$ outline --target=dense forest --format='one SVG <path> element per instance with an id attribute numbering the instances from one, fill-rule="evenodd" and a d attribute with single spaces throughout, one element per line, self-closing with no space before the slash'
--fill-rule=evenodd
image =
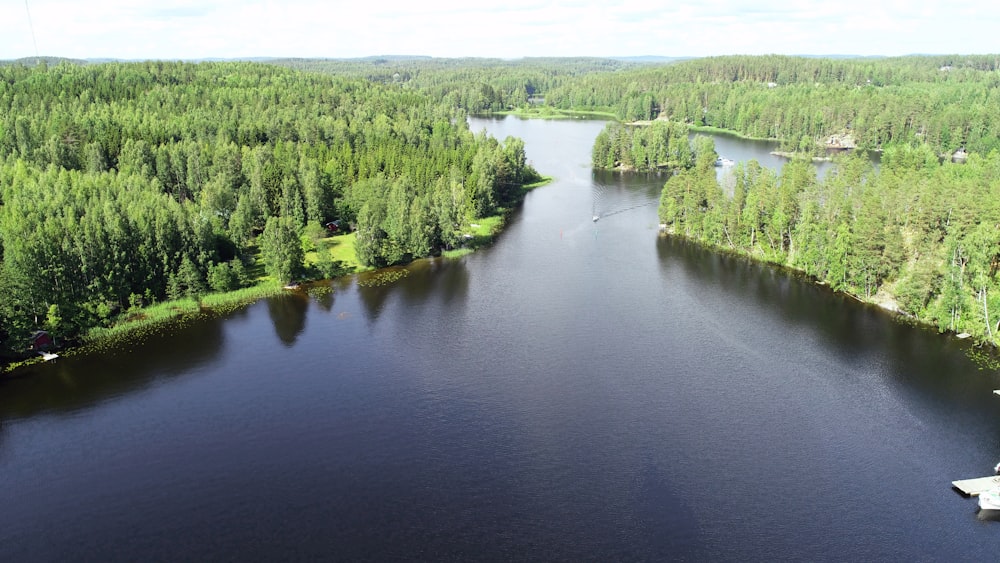
<path id="1" fill-rule="evenodd" d="M 464 113 L 418 92 L 395 86 L 248 63 L 149 63 L 47 66 L 0 66 L 0 295 L 0 344 L 8 350 L 23 349 L 29 332 L 43 328 L 61 336 L 76 336 L 95 326 L 106 326 L 135 308 L 172 298 L 233 289 L 255 281 L 249 271 L 260 265 L 276 280 L 287 281 L 303 274 L 303 253 L 331 220 L 357 225 L 356 255 L 363 264 L 378 266 L 402 262 L 456 245 L 468 220 L 489 215 L 517 200 L 520 185 L 537 176 L 525 161 L 523 142 L 513 138 L 502 142 L 468 130 Z M 321 256 L 314 275 L 328 275 L 337 269 Z"/>
<path id="2" fill-rule="evenodd" d="M 623 170 L 673 169 L 675 173 L 664 188 L 659 215 L 668 232 L 802 270 L 838 290 L 890 307 L 946 330 L 969 333 L 981 340 L 996 343 L 1000 324 L 1000 192 L 1000 122 L 991 117 L 1000 114 L 1000 57 L 994 55 L 840 59 L 775 56 L 712 57 L 665 64 L 588 64 L 545 61 L 553 69 L 547 80 L 537 78 L 531 65 L 475 69 L 472 61 L 441 61 L 411 86 L 474 111 L 507 109 L 533 96 L 555 109 L 610 112 L 629 125 L 611 122 L 596 138 L 592 159 L 594 167 Z M 690 144 L 686 134 L 691 126 L 723 129 L 750 137 L 777 139 L 787 151 L 806 156 L 824 155 L 832 137 L 839 147 L 881 151 L 881 165 L 877 171 L 863 155 L 848 153 L 838 158 L 835 172 L 820 180 L 807 157 L 793 160 L 777 175 L 754 162 L 741 164 L 723 187 L 716 179 L 714 147 L 701 138 Z M 505 93 L 500 104 L 458 102 L 479 91 Z M 352 71 L 374 77 L 381 62 L 355 62 Z M 406 61 L 393 61 L 393 77 L 411 79 Z M 968 160 L 950 161 L 956 152 Z"/>
<path id="3" fill-rule="evenodd" d="M 668 65 L 644 65 L 611 73 L 589 73 L 545 92 L 546 103 L 561 109 L 609 110 L 625 121 L 662 119 L 729 130 L 749 137 L 781 140 L 789 150 L 817 150 L 833 135 L 848 135 L 857 148 L 873 150 L 895 143 L 926 144 L 939 154 L 950 154 L 960 148 L 981 154 L 1000 147 L 1000 122 L 992 118 L 1000 112 L 1000 56 L 922 56 L 882 59 L 830 59 L 776 56 L 736 56 L 699 59 Z"/>
<path id="4" fill-rule="evenodd" d="M 653 64 L 600 59 L 431 59 L 392 57 L 352 60 L 279 59 L 268 63 L 86 63 L 76 61 L 0 64 L 0 293 L 0 347 L 22 350 L 26 335 L 42 327 L 65 337 L 113 323 L 138 308 L 168 299 L 254 284 L 262 269 L 275 280 L 336 274 L 337 266 L 322 252 L 306 273 L 303 258 L 333 220 L 356 227 L 356 258 L 370 267 L 395 264 L 457 246 L 469 222 L 509 207 L 522 194 L 518 186 L 536 179 L 518 139 L 497 140 L 467 130 L 466 114 L 534 108 L 611 112 L 624 123 L 610 123 L 594 143 L 593 166 L 625 170 L 674 169 L 664 189 L 660 215 L 669 232 L 800 269 L 860 298 L 879 301 L 945 329 L 968 332 L 984 340 L 996 342 L 1000 258 L 996 185 L 1000 185 L 1000 88 L 1000 57 L 983 55 L 848 59 L 730 56 Z M 864 158 L 841 157 L 834 172 L 819 180 L 807 160 L 794 160 L 777 175 L 752 162 L 741 165 L 729 184 L 715 181 L 714 148 L 703 139 L 688 141 L 690 127 L 709 127 L 780 141 L 787 151 L 819 155 L 830 139 L 883 155 L 877 171 Z M 948 157 L 959 150 L 968 160 L 954 165 Z"/>
<path id="5" fill-rule="evenodd" d="M 694 158 L 688 138 L 688 127 L 680 123 L 657 120 L 646 126 L 625 125 L 618 122 L 609 123 L 596 137 L 592 151 L 592 165 L 596 168 L 613 169 L 629 171 L 651 171 L 659 169 L 678 170 L 692 167 Z"/>
<path id="6" fill-rule="evenodd" d="M 781 140 L 786 150 L 820 153 L 833 135 L 861 149 L 877 150 L 894 143 L 926 144 L 939 154 L 950 154 L 959 149 L 982 153 L 1000 147 L 1000 122 L 991 118 L 1000 112 L 1000 55 L 951 55 L 836 59 L 771 55 L 711 57 L 656 64 L 599 59 L 523 59 L 517 60 L 380 58 L 336 61 L 303 59 L 273 61 L 293 68 L 403 85 L 470 113 L 502 111 L 526 107 L 530 99 L 551 109 L 610 112 L 622 121 L 664 120 L 728 130 L 750 137 Z"/>
<path id="7" fill-rule="evenodd" d="M 612 74 L 622 69 L 639 67 L 639 64 L 617 60 L 594 58 L 527 58 L 510 61 L 498 59 L 445 59 L 410 57 L 374 57 L 348 60 L 312 59 L 277 59 L 270 63 L 305 71 L 318 72 L 388 84 L 397 84 L 409 89 L 419 90 L 451 107 L 463 109 L 470 114 L 505 111 L 525 106 L 533 101 L 539 102 L 544 94 L 581 76 L 592 73 Z"/>
<path id="8" fill-rule="evenodd" d="M 713 166 L 706 159 L 668 179 L 663 190 L 659 210 L 660 221 L 669 233 L 801 270 L 833 288 L 902 312 L 945 330 L 969 333 L 981 340 L 996 343 L 1000 324 L 1000 285 L 996 276 L 1000 260 L 1000 153 L 993 151 L 984 156 L 972 155 L 964 165 L 940 160 L 929 146 L 911 147 L 904 145 L 885 149 L 878 172 L 864 154 L 846 154 L 838 159 L 836 169 L 820 180 L 810 160 L 795 159 L 784 166 L 779 175 L 753 161 L 736 165 L 732 181 L 720 186 Z"/>

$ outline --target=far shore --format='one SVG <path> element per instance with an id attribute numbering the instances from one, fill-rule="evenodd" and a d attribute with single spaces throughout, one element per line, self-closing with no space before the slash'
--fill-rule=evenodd
<path id="1" fill-rule="evenodd" d="M 482 114 L 488 116 L 507 115 L 511 115 L 522 118 L 539 119 L 590 119 L 617 120 L 617 116 L 613 113 L 608 111 L 567 110 L 552 108 L 548 106 L 543 106 L 539 107 L 517 108 L 512 110 L 502 111 L 495 111 L 490 113 Z"/>
<path id="2" fill-rule="evenodd" d="M 771 151 L 770 154 L 781 157 L 791 159 L 800 157 L 807 156 L 814 162 L 821 162 L 832 161 L 833 159 L 828 156 L 824 157 L 818 156 L 811 156 L 805 153 L 782 151 Z"/>

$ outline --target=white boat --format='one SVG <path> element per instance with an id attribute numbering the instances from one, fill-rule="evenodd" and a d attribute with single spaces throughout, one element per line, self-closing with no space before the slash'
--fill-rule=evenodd
<path id="1" fill-rule="evenodd" d="M 596 222 L 600 219 L 599 215 L 593 215 L 593 221 Z"/>
<path id="2" fill-rule="evenodd" d="M 979 494 L 978 498 L 978 502 L 981 510 L 987 510 L 1000 511 L 1000 486 L 997 486 Z"/>
<path id="3" fill-rule="evenodd" d="M 726 167 L 735 165 L 735 161 L 731 159 L 724 157 L 720 157 L 715 161 L 715 166 L 720 167 Z"/>

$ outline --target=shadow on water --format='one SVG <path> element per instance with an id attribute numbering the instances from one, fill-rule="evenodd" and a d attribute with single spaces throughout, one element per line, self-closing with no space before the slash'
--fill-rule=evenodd
<path id="1" fill-rule="evenodd" d="M 267 310 L 279 340 L 287 347 L 291 347 L 305 328 L 309 302 L 309 296 L 304 291 L 294 291 L 267 299 Z"/>
<path id="2" fill-rule="evenodd" d="M 433 298 L 439 298 L 446 305 L 464 304 L 468 294 L 469 280 L 469 272 L 464 260 L 460 259 L 453 260 L 441 258 L 418 260 L 409 266 L 410 276 L 400 285 L 401 295 L 406 302 L 413 304 L 423 303 Z"/>
<path id="3" fill-rule="evenodd" d="M 468 293 L 469 281 L 469 271 L 463 259 L 434 258 L 418 260 L 398 270 L 405 270 L 406 274 L 388 283 L 364 286 L 359 284 L 358 291 L 369 325 L 375 325 L 391 297 L 397 295 L 405 302 L 411 305 L 432 302 L 436 297 L 446 306 L 459 306 L 464 304 Z M 371 279 L 383 272 L 390 272 L 394 269 L 388 269 L 361 275 L 359 280 Z"/>
<path id="4" fill-rule="evenodd" d="M 224 343 L 223 324 L 249 316 L 248 309 L 242 309 L 224 316 L 205 314 L 166 324 L 138 338 L 129 338 L 98 349 L 82 349 L 64 356 L 53 362 L 28 366 L 0 378 L 0 420 L 23 418 L 49 412 L 61 413 L 76 412 L 129 393 L 143 390 L 167 377 L 195 373 L 192 368 L 209 363 L 220 354 Z M 462 306 L 468 293 L 469 273 L 463 260 L 419 260 L 407 267 L 411 274 L 389 285 L 358 289 L 369 319 L 374 324 L 389 297 L 397 293 L 410 304 L 438 298 L 445 306 Z M 353 277 L 334 279 L 314 290 L 291 292 L 266 299 L 267 312 L 279 342 L 291 348 L 305 330 L 310 298 L 324 311 L 332 311 L 337 292 L 348 291 L 354 283 Z"/>
<path id="5" fill-rule="evenodd" d="M 767 314 L 778 314 L 783 321 L 809 330 L 843 365 L 859 367 L 881 356 L 889 361 L 880 361 L 895 380 L 906 383 L 899 388 L 911 390 L 927 405 L 960 405 L 964 409 L 984 415 L 995 415 L 997 397 L 990 391 L 1000 384 L 1000 377 L 993 371 L 982 372 L 969 356 L 973 344 L 940 334 L 933 328 L 915 325 L 903 318 L 870 304 L 866 304 L 817 284 L 802 274 L 775 266 L 757 263 L 743 257 L 718 253 L 675 237 L 659 237 L 657 243 L 659 259 L 664 270 L 680 265 L 686 274 L 698 280 L 698 292 L 715 286 L 734 296 L 733 303 L 755 303 Z M 723 319 L 729 311 L 716 311 Z"/>
<path id="6" fill-rule="evenodd" d="M 100 349 L 86 349 L 77 354 L 62 357 L 52 362 L 25 367 L 15 373 L 15 377 L 0 378 L 0 420 L 29 417 L 46 412 L 67 413 L 91 407 L 108 399 L 144 389 L 163 379 L 192 373 L 191 368 L 208 362 L 217 357 L 223 346 L 223 324 L 229 319 L 207 314 L 165 324 L 139 339 L 124 339 Z"/>
<path id="7" fill-rule="evenodd" d="M 318 285 L 308 289 L 308 294 L 320 309 L 327 313 L 332 312 L 335 301 L 335 295 L 332 286 L 328 285 Z"/>
<path id="8" fill-rule="evenodd" d="M 389 298 L 394 292 L 396 287 L 404 282 L 405 278 L 398 279 L 392 282 L 381 283 L 373 280 L 379 275 L 395 270 L 405 270 L 405 268 L 394 268 L 363 273 L 358 275 L 358 292 L 369 326 L 374 326 L 382 313 Z"/>

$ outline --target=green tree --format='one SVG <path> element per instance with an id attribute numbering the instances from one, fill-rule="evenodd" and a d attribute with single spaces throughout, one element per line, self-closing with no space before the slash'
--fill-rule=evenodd
<path id="1" fill-rule="evenodd" d="M 300 274 L 304 259 L 299 233 L 299 229 L 294 218 L 290 217 L 272 217 L 268 218 L 263 232 L 259 238 L 262 259 L 268 275 L 281 283 L 286 283 L 294 279 Z"/>

